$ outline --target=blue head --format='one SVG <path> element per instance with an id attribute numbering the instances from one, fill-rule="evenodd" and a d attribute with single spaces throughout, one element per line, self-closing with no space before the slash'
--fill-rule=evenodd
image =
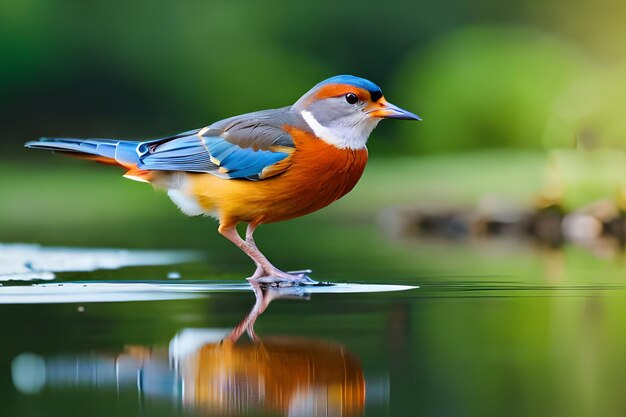
<path id="1" fill-rule="evenodd" d="M 381 88 L 373 82 L 366 79 L 350 75 L 338 75 L 327 79 L 317 84 L 314 88 L 318 88 L 330 84 L 336 84 L 352 86 L 369 92 L 371 97 L 372 101 L 378 101 L 383 95 Z"/>

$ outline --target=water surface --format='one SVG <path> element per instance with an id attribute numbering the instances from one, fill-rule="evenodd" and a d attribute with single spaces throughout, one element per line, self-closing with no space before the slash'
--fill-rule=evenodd
<path id="1" fill-rule="evenodd" d="M 626 295 L 624 263 L 619 251 L 605 258 L 578 247 L 542 248 L 512 241 L 451 243 L 387 240 L 375 227 L 358 224 L 304 224 L 301 228 L 314 239 L 285 242 L 261 237 L 272 258 L 289 269 L 316 266 L 315 279 L 352 284 L 306 289 L 255 291 L 242 279 L 252 267 L 227 245 L 214 244 L 202 260 L 164 265 L 135 264 L 117 269 L 61 270 L 49 281 L 4 281 L 0 293 L 4 329 L 0 351 L 0 411 L 7 416 L 66 416 L 78 409 L 95 416 L 126 415 L 410 416 L 415 415 L 473 416 L 527 415 L 620 416 L 626 405 L 621 389 L 626 377 Z"/>

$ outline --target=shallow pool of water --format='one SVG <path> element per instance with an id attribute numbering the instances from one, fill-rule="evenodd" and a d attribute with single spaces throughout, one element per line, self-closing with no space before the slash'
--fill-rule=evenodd
<path id="1" fill-rule="evenodd" d="M 131 415 L 405 416 L 422 415 L 461 416 L 541 415 L 596 416 L 622 415 L 626 405 L 622 390 L 626 375 L 626 273 L 622 256 L 599 257 L 582 248 L 543 249 L 518 242 L 450 242 L 388 241 L 373 227 L 347 224 L 310 227 L 307 232 L 325 237 L 289 242 L 266 239 L 271 257 L 289 269 L 315 266 L 315 278 L 341 284 L 328 287 L 260 290 L 247 285 L 243 279 L 252 266 L 225 244 L 195 259 L 149 262 L 138 252 L 131 263 L 118 269 L 84 268 L 56 268 L 52 279 L 31 281 L 1 281 L 0 306 L 3 328 L 0 350 L 0 416 L 66 416 L 77 412 L 94 416 Z M 73 255 L 95 258 L 111 252 L 81 249 Z"/>

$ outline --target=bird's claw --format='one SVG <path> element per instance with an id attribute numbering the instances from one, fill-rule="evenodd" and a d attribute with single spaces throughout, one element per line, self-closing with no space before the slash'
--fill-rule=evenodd
<path id="1" fill-rule="evenodd" d="M 307 275 L 307 274 L 311 274 L 313 271 L 309 269 L 304 269 L 306 270 L 294 271 L 288 271 L 288 274 L 297 276 L 301 277 L 299 279 L 298 285 L 315 285 L 319 284 L 319 282 L 314 280 Z"/>
<path id="2" fill-rule="evenodd" d="M 313 273 L 311 269 L 285 272 L 279 271 L 272 271 L 261 276 L 254 276 L 248 279 L 262 285 L 277 287 L 287 287 L 311 285 L 317 285 L 318 282 L 310 278 L 307 274 Z"/>

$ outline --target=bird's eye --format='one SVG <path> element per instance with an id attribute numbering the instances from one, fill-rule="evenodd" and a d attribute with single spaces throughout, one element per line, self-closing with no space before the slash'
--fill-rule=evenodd
<path id="1" fill-rule="evenodd" d="M 356 104 L 359 100 L 357 95 L 353 93 L 347 93 L 345 96 L 346 101 L 350 104 Z"/>

